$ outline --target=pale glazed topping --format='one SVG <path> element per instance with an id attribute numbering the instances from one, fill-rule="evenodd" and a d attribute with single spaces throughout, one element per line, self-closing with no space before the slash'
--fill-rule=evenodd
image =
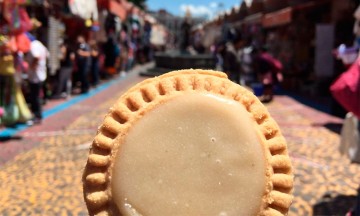
<path id="1" fill-rule="evenodd" d="M 265 163 L 263 150 L 254 128 L 254 122 L 241 103 L 210 94 L 190 93 L 172 99 L 150 111 L 133 126 L 127 135 L 125 142 L 121 145 L 116 156 L 112 177 L 112 196 L 122 215 L 127 216 L 169 216 L 191 216 L 208 215 L 206 216 L 256 215 L 259 211 L 265 188 Z"/>

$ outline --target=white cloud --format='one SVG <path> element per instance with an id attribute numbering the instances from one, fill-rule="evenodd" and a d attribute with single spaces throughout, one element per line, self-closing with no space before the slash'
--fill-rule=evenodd
<path id="1" fill-rule="evenodd" d="M 210 8 L 217 8 L 219 4 L 220 3 L 214 2 L 212 2 L 209 4 Z"/>
<path id="2" fill-rule="evenodd" d="M 191 15 L 195 17 L 204 16 L 208 18 L 211 18 L 214 13 L 214 12 L 211 8 L 204 5 L 197 5 L 187 4 L 183 4 L 180 6 L 180 10 L 184 13 L 188 10 L 190 11 Z"/>

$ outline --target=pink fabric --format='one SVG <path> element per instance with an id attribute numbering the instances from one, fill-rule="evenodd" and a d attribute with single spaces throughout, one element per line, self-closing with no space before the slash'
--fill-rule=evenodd
<path id="1" fill-rule="evenodd" d="M 260 57 L 264 59 L 271 64 L 275 72 L 276 71 L 281 71 L 283 70 L 283 66 L 281 62 L 272 56 L 268 53 L 262 53 Z"/>
<path id="2" fill-rule="evenodd" d="M 348 111 L 353 113 L 355 115 L 360 119 L 360 58 L 358 58 L 347 71 L 340 75 L 338 79 L 331 85 L 330 90 L 335 99 Z"/>
<path id="3" fill-rule="evenodd" d="M 277 81 L 278 82 L 282 82 L 283 80 L 281 72 L 282 72 L 283 68 L 283 66 L 281 62 L 268 53 L 264 52 L 260 54 L 260 58 L 267 62 L 268 63 L 270 68 L 268 69 L 270 70 L 263 74 L 262 74 L 261 78 L 262 84 L 266 85 L 273 84 Z"/>

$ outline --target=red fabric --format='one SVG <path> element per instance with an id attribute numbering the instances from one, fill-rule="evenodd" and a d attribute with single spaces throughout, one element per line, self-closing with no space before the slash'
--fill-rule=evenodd
<path id="1" fill-rule="evenodd" d="M 28 37 L 27 37 L 25 33 L 21 33 L 23 34 L 16 35 L 15 38 L 16 38 L 17 50 L 22 52 L 25 53 L 29 51 L 30 50 L 30 46 L 31 42 Z"/>
<path id="2" fill-rule="evenodd" d="M 347 111 L 351 112 L 355 115 L 360 119 L 360 58 L 358 58 L 347 71 L 340 75 L 335 82 L 331 85 L 330 90 L 333 96 Z"/>
<path id="3" fill-rule="evenodd" d="M 11 35 L 7 44 L 7 48 L 11 50 L 12 52 L 16 52 L 18 48 L 17 45 L 16 38 L 12 36 Z"/>
<path id="4" fill-rule="evenodd" d="M 29 31 L 31 30 L 33 26 L 32 25 L 31 19 L 30 19 L 28 14 L 25 9 L 26 8 L 21 8 L 20 7 L 19 12 L 21 23 L 21 30 L 24 32 Z"/>
<path id="5" fill-rule="evenodd" d="M 26 8 L 20 7 L 17 3 L 16 5 L 16 1 L 5 0 L 3 3 L 3 16 L 7 23 L 9 29 L 7 33 L 14 35 L 31 30 L 32 28 L 32 23 L 25 9 Z"/>

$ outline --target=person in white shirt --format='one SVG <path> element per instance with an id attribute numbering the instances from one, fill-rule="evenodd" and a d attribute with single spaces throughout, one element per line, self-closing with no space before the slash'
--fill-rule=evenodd
<path id="1" fill-rule="evenodd" d="M 30 94 L 30 99 L 31 109 L 34 115 L 34 123 L 40 123 L 42 118 L 42 109 L 41 104 L 40 93 L 43 84 L 46 79 L 47 75 L 47 70 L 46 63 L 48 56 L 49 58 L 49 53 L 47 49 L 41 42 L 37 40 L 32 40 L 29 53 L 29 69 L 28 76 L 29 74 Z"/>

